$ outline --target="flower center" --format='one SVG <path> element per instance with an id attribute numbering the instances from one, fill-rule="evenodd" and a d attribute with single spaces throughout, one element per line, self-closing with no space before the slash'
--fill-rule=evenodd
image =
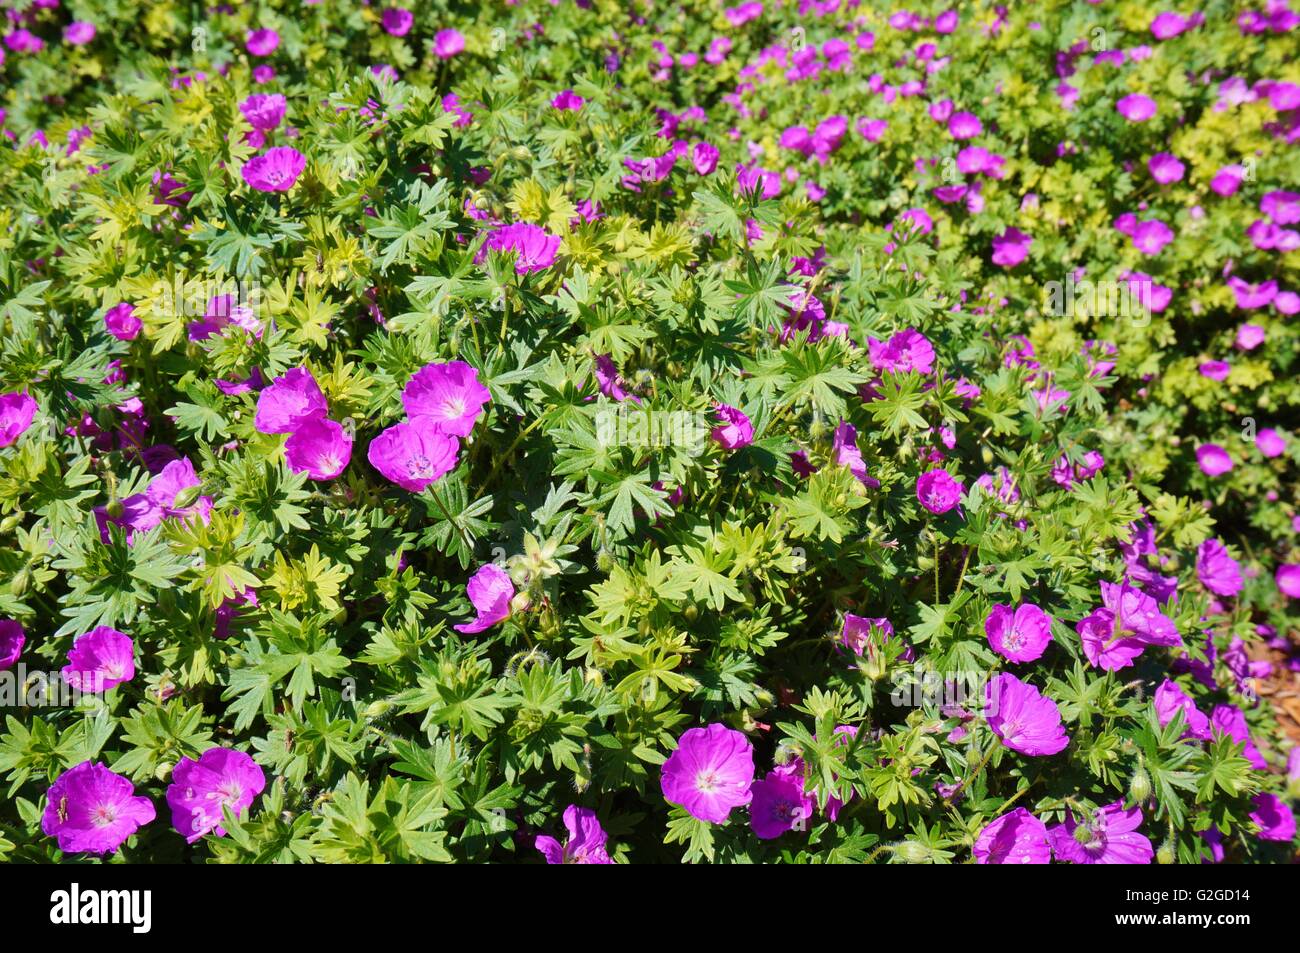
<path id="1" fill-rule="evenodd" d="M 451 420 L 458 419 L 464 416 L 467 409 L 463 398 L 449 398 L 444 405 L 444 418 Z"/>
<path id="2" fill-rule="evenodd" d="M 97 827 L 106 827 L 113 824 L 117 819 L 117 809 L 116 805 L 110 804 L 101 804 L 95 806 L 91 812 L 91 822 Z"/>
<path id="3" fill-rule="evenodd" d="M 695 784 L 697 789 L 703 793 L 714 793 L 720 786 L 720 782 L 716 774 L 713 770 L 706 770 L 701 772 L 697 775 Z"/>
<path id="4" fill-rule="evenodd" d="M 409 475 L 413 478 L 419 479 L 432 477 L 433 471 L 433 466 L 430 460 L 424 454 L 415 454 L 407 461 L 406 468 Z"/>

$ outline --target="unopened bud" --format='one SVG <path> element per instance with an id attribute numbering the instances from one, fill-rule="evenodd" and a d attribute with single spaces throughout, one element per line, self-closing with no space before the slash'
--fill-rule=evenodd
<path id="1" fill-rule="evenodd" d="M 513 613 L 523 613 L 528 609 L 531 603 L 531 597 L 526 590 L 517 593 L 510 601 L 510 611 Z"/>
<path id="2" fill-rule="evenodd" d="M 1131 776 L 1129 792 L 1134 801 L 1138 803 L 1145 803 L 1152 795 L 1152 784 L 1148 772 L 1140 764 Z"/>
<path id="3" fill-rule="evenodd" d="M 932 857 L 932 850 L 923 844 L 913 841 L 906 841 L 894 850 L 894 854 L 905 863 L 912 864 L 919 864 L 929 862 Z"/>
<path id="4" fill-rule="evenodd" d="M 1156 859 L 1158 864 L 1167 865 L 1175 863 L 1176 858 L 1174 849 L 1172 843 L 1167 840 L 1160 846 L 1156 854 Z"/>

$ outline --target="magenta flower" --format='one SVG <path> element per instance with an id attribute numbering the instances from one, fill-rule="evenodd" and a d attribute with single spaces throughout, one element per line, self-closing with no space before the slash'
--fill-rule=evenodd
<path id="1" fill-rule="evenodd" d="M 19 622 L 9 619 L 0 620 L 0 671 L 10 669 L 18 660 L 26 641 L 24 629 Z"/>
<path id="2" fill-rule="evenodd" d="M 86 44 L 92 41 L 96 35 L 96 27 L 92 23 L 85 21 L 71 21 L 63 32 L 63 40 L 70 45 L 77 46 Z"/>
<path id="3" fill-rule="evenodd" d="M 1207 589 L 1219 596 L 1234 596 L 1243 589 L 1243 581 L 1239 563 L 1230 556 L 1225 546 L 1220 540 L 1211 538 L 1204 541 L 1198 549 L 1196 568 L 1198 578 Z"/>
<path id="4" fill-rule="evenodd" d="M 563 846 L 554 838 L 543 834 L 535 838 L 535 847 L 545 856 L 547 864 L 612 864 L 606 849 L 607 836 L 593 810 L 570 804 L 565 810 L 563 820 L 569 835 L 567 842 Z"/>
<path id="5" fill-rule="evenodd" d="M 1124 582 L 1119 585 L 1101 581 L 1100 586 L 1103 604 L 1075 626 L 1080 635 L 1085 655 L 1092 665 L 1112 672 L 1127 667 L 1149 646 L 1182 647 L 1182 641 L 1173 621 L 1162 613 L 1154 598 Z"/>
<path id="6" fill-rule="evenodd" d="M 916 485 L 916 495 L 922 506 L 931 513 L 940 514 L 950 511 L 959 504 L 963 488 L 962 483 L 951 476 L 945 469 L 932 469 L 918 477 Z"/>
<path id="7" fill-rule="evenodd" d="M 310 371 L 303 366 L 288 371 L 259 393 L 254 422 L 255 428 L 262 434 L 292 433 L 309 420 L 327 415 L 328 409 L 326 399 Z"/>
<path id="8" fill-rule="evenodd" d="M 1166 11 L 1158 14 L 1152 21 L 1150 25 L 1151 32 L 1156 39 L 1163 40 L 1172 38 L 1187 30 L 1191 25 L 1190 21 L 1175 12 Z"/>
<path id="9" fill-rule="evenodd" d="M 388 428 L 371 441 L 367 454 L 368 460 L 384 477 L 411 492 L 419 493 L 456 467 L 459 445 L 456 439 L 440 432 L 427 420 L 422 418 L 411 422 L 402 422 Z"/>
<path id="10" fill-rule="evenodd" d="M 1294 815 L 1290 807 L 1274 793 L 1259 793 L 1251 799 L 1257 810 L 1250 813 L 1249 818 L 1261 828 L 1257 838 L 1263 840 L 1285 842 L 1289 843 L 1295 838 L 1296 826 Z"/>
<path id="11" fill-rule="evenodd" d="M 459 632 L 469 634 L 481 632 L 503 620 L 510 614 L 510 603 L 515 594 L 515 589 L 507 572 L 495 563 L 489 563 L 480 567 L 467 582 L 467 594 L 477 613 L 477 617 L 470 623 L 455 624 L 454 628 Z"/>
<path id="12" fill-rule="evenodd" d="M 718 164 L 720 153 L 716 146 L 706 142 L 699 142 L 694 145 L 691 155 L 692 162 L 696 171 L 700 175 L 708 175 L 714 172 Z"/>
<path id="13" fill-rule="evenodd" d="M 616 401 L 624 401 L 631 395 L 625 390 L 623 381 L 610 355 L 604 354 L 594 356 L 594 372 L 600 392 L 604 395 Z"/>
<path id="14" fill-rule="evenodd" d="M 1030 603 L 1024 603 L 1013 611 L 1010 606 L 1001 604 L 994 605 L 985 622 L 985 632 L 990 645 L 997 653 L 1013 662 L 1030 662 L 1040 658 L 1051 640 L 1051 617 L 1040 608 Z"/>
<path id="15" fill-rule="evenodd" d="M 857 445 L 857 435 L 856 428 L 842 420 L 834 432 L 832 448 L 832 453 L 837 464 L 848 467 L 853 476 L 865 485 L 872 488 L 879 488 L 880 482 L 869 475 L 860 450 Z"/>
<path id="16" fill-rule="evenodd" d="M 187 457 L 169 461 L 151 482 L 144 493 L 133 495 L 121 500 L 122 512 L 117 516 L 110 516 L 106 507 L 94 507 L 94 514 L 103 542 L 108 543 L 111 539 L 110 525 L 118 525 L 126 528 L 128 544 L 138 534 L 151 530 L 168 518 L 187 519 L 197 514 L 205 525 L 209 522 L 213 501 L 210 496 L 198 496 L 191 505 L 176 507 L 177 499 L 183 491 L 202 484 Z"/>
<path id="17" fill-rule="evenodd" d="M 953 113 L 948 121 L 948 131 L 953 138 L 960 141 L 973 138 L 981 134 L 983 130 L 982 124 L 979 118 L 970 112 L 961 111 Z"/>
<path id="18" fill-rule="evenodd" d="M 1155 116 L 1157 112 L 1157 103 L 1151 98 L 1143 94 L 1130 94 L 1118 100 L 1116 106 L 1117 111 L 1127 120 L 1131 122 L 1144 122 Z"/>
<path id="19" fill-rule="evenodd" d="M 1148 160 L 1148 169 L 1154 180 L 1160 184 L 1170 184 L 1181 180 L 1185 172 L 1185 165 L 1176 157 L 1169 153 L 1162 152 L 1154 155 Z"/>
<path id="20" fill-rule="evenodd" d="M 37 407 L 36 401 L 26 393 L 7 393 L 0 396 L 0 448 L 8 447 L 17 441 L 30 426 L 34 418 Z"/>
<path id="21" fill-rule="evenodd" d="M 122 341 L 130 341 L 135 339 L 142 329 L 142 322 L 135 314 L 134 306 L 126 302 L 122 302 L 107 310 L 104 316 L 105 327 L 109 334 Z"/>
<path id="22" fill-rule="evenodd" d="M 291 189 L 306 167 L 306 157 L 291 146 L 279 146 L 271 149 L 245 163 L 241 169 L 241 174 L 245 182 L 253 189 L 264 192 L 286 192 Z"/>
<path id="23" fill-rule="evenodd" d="M 263 771 L 247 753 L 222 747 L 213 747 L 204 752 L 197 761 L 184 756 L 176 763 L 166 794 L 166 800 L 172 812 L 172 825 L 191 844 L 209 832 L 224 836 L 223 809 L 228 807 L 235 817 L 241 816 L 266 786 L 266 779 Z"/>
<path id="24" fill-rule="evenodd" d="M 111 628 L 101 626 L 77 638 L 68 655 L 69 663 L 61 670 L 65 682 L 78 691 L 97 695 L 134 678 L 135 670 L 133 658 L 134 644 L 127 635 Z"/>
<path id="25" fill-rule="evenodd" d="M 579 96 L 571 89 L 565 89 L 552 98 L 551 103 L 552 108 L 561 111 L 580 111 L 585 104 L 585 100 Z"/>
<path id="26" fill-rule="evenodd" d="M 473 114 L 461 106 L 458 96 L 454 94 L 446 94 L 441 101 L 444 111 L 452 114 L 456 117 L 453 124 L 457 128 L 462 128 L 472 124 Z"/>
<path id="27" fill-rule="evenodd" d="M 436 56 L 441 59 L 448 59 L 463 51 L 465 47 L 465 38 L 460 32 L 454 29 L 442 29 L 435 36 L 433 50 Z"/>
<path id="28" fill-rule="evenodd" d="M 284 117 L 287 104 L 284 96 L 280 94 L 253 94 L 239 104 L 240 111 L 254 129 L 263 132 L 267 132 L 277 129 Z"/>
<path id="29" fill-rule="evenodd" d="M 1244 323 L 1239 328 L 1234 343 L 1239 350 L 1250 351 L 1263 344 L 1266 339 L 1266 330 L 1261 326 L 1249 323 Z"/>
<path id="30" fill-rule="evenodd" d="M 1261 428 L 1256 435 L 1256 447 L 1265 458 L 1275 458 L 1286 451 L 1286 437 L 1280 432 L 1271 428 Z"/>
<path id="31" fill-rule="evenodd" d="M 389 34 L 398 37 L 405 36 L 411 28 L 414 19 L 412 11 L 402 8 L 389 8 L 384 11 L 381 18 L 382 27 Z"/>
<path id="32" fill-rule="evenodd" d="M 892 373 L 916 372 L 923 374 L 932 374 L 935 355 L 933 347 L 926 337 L 913 328 L 907 328 L 892 335 L 886 343 L 871 337 L 867 338 L 870 360 L 877 371 Z"/>
<path id="33" fill-rule="evenodd" d="M 1196 454 L 1199 467 L 1207 476 L 1217 477 L 1233 469 L 1234 464 L 1231 457 L 1224 448 L 1216 444 L 1204 444 L 1196 449 Z"/>
<path id="34" fill-rule="evenodd" d="M 717 722 L 702 728 L 692 728 L 682 735 L 675 750 L 661 768 L 661 790 L 666 801 L 682 807 L 696 819 L 714 823 L 725 823 L 732 809 L 750 804 L 754 775 L 753 748 L 745 735 Z"/>
<path id="35" fill-rule="evenodd" d="M 1001 234 L 993 238 L 993 249 L 992 262 L 998 266 L 1007 268 L 1014 267 L 1024 261 L 1028 254 L 1033 241 L 1032 237 L 1016 228 L 1010 226 Z"/>
<path id="36" fill-rule="evenodd" d="M 512 252 L 516 255 L 515 272 L 520 275 L 545 269 L 553 265 L 562 240 L 560 236 L 552 235 L 539 226 L 529 223 L 515 223 L 515 224 L 498 226 L 491 231 L 475 258 L 475 263 L 482 263 L 489 251 Z"/>
<path id="37" fill-rule="evenodd" d="M 1173 231 L 1164 223 L 1157 219 L 1137 222 L 1130 236 L 1133 247 L 1143 254 L 1149 256 L 1158 255 L 1175 237 Z"/>
<path id="38" fill-rule="evenodd" d="M 1059 710 L 1052 700 L 1041 695 L 1037 688 L 1022 681 L 1010 673 L 999 673 L 986 685 L 984 714 L 990 728 L 1007 748 L 1028 756 L 1046 756 L 1058 753 L 1068 745 L 1069 737 L 1063 729 Z"/>
<path id="39" fill-rule="evenodd" d="M 715 411 L 721 423 L 710 431 L 710 438 L 729 451 L 739 449 L 752 443 L 754 436 L 753 426 L 747 415 L 737 408 L 722 403 Z"/>
<path id="40" fill-rule="evenodd" d="M 314 416 L 300 423 L 285 443 L 285 459 L 292 472 L 304 472 L 313 480 L 331 480 L 339 476 L 350 462 L 353 440 L 339 423 L 324 416 Z"/>
<path id="41" fill-rule="evenodd" d="M 882 642 L 887 641 L 895 635 L 891 621 L 886 617 L 874 618 L 859 616 L 852 613 L 846 613 L 840 636 L 840 642 L 857 656 L 863 655 L 869 644 L 869 639 L 873 629 L 877 632 Z"/>
<path id="42" fill-rule="evenodd" d="M 1229 375 L 1231 371 L 1231 367 L 1229 363 L 1223 361 L 1214 360 L 1202 362 L 1197 369 L 1201 375 L 1211 380 L 1218 381 L 1225 380 Z"/>
<path id="43" fill-rule="evenodd" d="M 60 850 L 66 853 L 112 854 L 142 826 L 154 820 L 156 812 L 148 797 L 134 796 L 134 788 L 129 779 L 113 772 L 101 764 L 86 761 L 62 773 L 47 792 L 46 805 L 42 819 L 42 831 L 48 836 L 55 837 Z"/>
<path id="44" fill-rule="evenodd" d="M 750 822 L 756 837 L 762 840 L 774 839 L 795 828 L 803 829 L 814 811 L 815 801 L 805 790 L 801 772 L 789 772 L 776 770 L 751 785 Z"/>
<path id="45" fill-rule="evenodd" d="M 413 421 L 423 418 L 440 433 L 461 437 L 469 435 L 482 413 L 482 407 L 491 400 L 490 390 L 478 380 L 478 370 L 464 361 L 428 364 L 417 372 L 406 385 L 402 393 L 402 402 L 407 415 Z"/>
<path id="46" fill-rule="evenodd" d="M 1281 592 L 1291 598 L 1300 599 L 1300 564 L 1283 564 L 1278 566 L 1275 575 L 1276 585 Z"/>
<path id="47" fill-rule="evenodd" d="M 1228 165 L 1219 170 L 1211 180 L 1210 187 L 1216 194 L 1225 197 L 1235 194 L 1244 179 L 1246 169 L 1241 165 Z"/>
<path id="48" fill-rule="evenodd" d="M 1262 754 L 1253 742 L 1244 713 L 1238 708 L 1232 705 L 1220 704 L 1213 709 L 1210 719 L 1212 729 L 1231 738 L 1234 743 L 1244 745 L 1243 756 L 1257 770 L 1266 770 L 1268 766 Z"/>
<path id="49" fill-rule="evenodd" d="M 246 48 L 250 54 L 261 57 L 272 55 L 280 44 L 280 35 L 273 29 L 259 29 L 249 32 L 246 38 Z"/>
<path id="50" fill-rule="evenodd" d="M 1048 864 L 1051 857 L 1047 827 L 1027 809 L 1020 807 L 989 822 L 980 833 L 973 847 L 973 855 L 977 864 Z"/>
<path id="51" fill-rule="evenodd" d="M 1075 864 L 1150 864 L 1154 856 L 1154 850 L 1149 840 L 1137 831 L 1143 821 L 1141 810 L 1136 806 L 1126 812 L 1122 801 L 1117 801 L 1095 811 L 1091 818 L 1081 824 L 1075 820 L 1072 810 L 1068 813 L 1064 823 L 1048 830 L 1054 853 L 1058 859 Z"/>
<path id="52" fill-rule="evenodd" d="M 1157 689 L 1154 696 L 1154 705 L 1160 724 L 1166 726 L 1178 711 L 1182 711 L 1186 728 L 1182 737 L 1203 740 L 1209 740 L 1211 736 L 1209 718 L 1197 708 L 1193 700 L 1182 689 L 1178 684 L 1166 678 Z"/>

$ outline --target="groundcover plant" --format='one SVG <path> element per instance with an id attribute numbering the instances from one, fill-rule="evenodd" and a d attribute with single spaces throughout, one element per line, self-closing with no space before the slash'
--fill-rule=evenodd
<path id="1" fill-rule="evenodd" d="M 612 2 L 425 3 L 34 0 L 6 5 L 0 62 L 0 817 L 0 859 L 12 862 L 469 862 L 1282 863 L 1294 859 L 1300 774 L 1300 9 L 1280 0 L 1146 2 Z"/>

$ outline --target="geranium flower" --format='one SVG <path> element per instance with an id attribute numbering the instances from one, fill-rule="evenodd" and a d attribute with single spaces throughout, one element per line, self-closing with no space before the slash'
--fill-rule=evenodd
<path id="1" fill-rule="evenodd" d="M 978 117 L 969 112 L 962 111 L 953 113 L 948 121 L 948 130 L 951 137 L 959 141 L 977 137 L 983 130 L 982 123 Z"/>
<path id="2" fill-rule="evenodd" d="M 1207 476 L 1216 477 L 1232 470 L 1234 465 L 1232 458 L 1223 447 L 1216 444 L 1204 444 L 1196 449 L 1196 455 L 1199 467 Z"/>
<path id="3" fill-rule="evenodd" d="M 1000 673 L 986 684 L 984 713 L 990 728 L 1007 748 L 1028 756 L 1046 756 L 1058 753 L 1068 745 L 1069 738 L 1062 726 L 1059 709 L 1051 699 L 1041 695 L 1035 687 L 1023 682 L 1010 673 Z"/>
<path id="4" fill-rule="evenodd" d="M 70 22 L 63 30 L 63 41 L 73 46 L 83 45 L 92 41 L 96 35 L 96 28 L 93 23 L 78 20 Z"/>
<path id="5" fill-rule="evenodd" d="M 428 364 L 415 373 L 402 391 L 402 403 L 410 420 L 424 419 L 441 433 L 461 437 L 469 435 L 482 412 L 482 407 L 491 400 L 490 390 L 478 380 L 478 370 L 464 361 Z"/>
<path id="6" fill-rule="evenodd" d="M 973 847 L 973 854 L 977 864 L 1047 864 L 1052 860 L 1047 828 L 1041 821 L 1024 808 L 1020 807 L 989 822 L 980 833 Z"/>
<path id="7" fill-rule="evenodd" d="M 1225 546 L 1220 540 L 1211 538 L 1204 541 L 1198 549 L 1196 568 L 1198 577 L 1203 585 L 1212 592 L 1221 596 L 1234 596 L 1242 590 L 1243 582 L 1239 563 L 1229 555 Z"/>
<path id="8" fill-rule="evenodd" d="M 562 238 L 547 232 L 539 226 L 529 223 L 517 223 L 495 227 L 476 255 L 475 262 L 482 263 L 489 251 L 512 252 L 516 255 L 515 272 L 520 275 L 549 268 L 554 263 Z"/>
<path id="9" fill-rule="evenodd" d="M 1156 101 L 1143 94 L 1130 94 L 1119 99 L 1116 104 L 1117 111 L 1127 120 L 1131 122 L 1144 122 L 1155 116 L 1158 110 Z"/>
<path id="10" fill-rule="evenodd" d="M 918 477 L 916 485 L 916 495 L 922 506 L 931 513 L 940 514 L 948 512 L 958 505 L 963 491 L 963 484 L 951 476 L 947 471 L 940 468 L 930 470 Z"/>
<path id="11" fill-rule="evenodd" d="M 585 100 L 579 96 L 571 89 L 565 89 L 552 98 L 551 103 L 552 108 L 561 111 L 572 111 L 576 112 L 581 110 L 585 104 Z"/>
<path id="12" fill-rule="evenodd" d="M 764 779 L 756 781 L 751 785 L 750 823 L 756 837 L 762 840 L 775 839 L 798 825 L 805 824 L 812 815 L 815 805 L 814 799 L 804 791 L 802 773 L 771 771 Z"/>
<path id="13" fill-rule="evenodd" d="M 1049 829 L 1049 835 L 1054 853 L 1058 859 L 1075 864 L 1150 864 L 1154 856 L 1154 850 L 1149 840 L 1137 831 L 1144 819 L 1139 806 L 1126 811 L 1120 800 L 1095 811 L 1090 818 L 1081 823 L 1076 821 L 1072 811 L 1068 812 L 1064 823 Z"/>
<path id="14" fill-rule="evenodd" d="M 1285 564 L 1278 566 L 1275 575 L 1275 579 L 1278 589 L 1284 594 L 1292 598 L 1300 599 L 1300 564 Z"/>
<path id="15" fill-rule="evenodd" d="M 105 312 L 104 319 L 105 329 L 114 337 L 123 341 L 130 341 L 135 339 L 142 329 L 142 322 L 135 314 L 134 306 L 127 302 L 121 302 Z"/>
<path id="16" fill-rule="evenodd" d="M 593 810 L 575 805 L 569 805 L 562 816 L 569 835 L 567 842 L 562 846 L 555 838 L 544 835 L 537 836 L 534 845 L 543 854 L 548 864 L 612 864 L 606 850 L 607 835 Z"/>
<path id="17" fill-rule="evenodd" d="M 1275 458 L 1286 451 L 1286 438 L 1284 434 L 1272 428 L 1262 428 L 1256 433 L 1256 447 L 1265 458 Z"/>
<path id="18" fill-rule="evenodd" d="M 1250 819 L 1261 828 L 1257 836 L 1262 840 L 1290 843 L 1295 838 L 1296 826 L 1294 815 L 1289 805 L 1273 793 L 1259 793 L 1252 798 L 1252 803 L 1257 809 L 1249 814 Z"/>
<path id="19" fill-rule="evenodd" d="M 398 37 L 405 36 L 411 28 L 414 19 L 412 11 L 402 8 L 390 8 L 383 11 L 381 18 L 381 23 L 384 30 L 391 35 Z"/>
<path id="20" fill-rule="evenodd" d="M 68 655 L 69 663 L 61 669 L 64 681 L 79 692 L 97 694 L 105 692 L 124 682 L 131 680 L 135 674 L 133 641 L 123 633 L 105 626 L 100 626 L 78 637 Z"/>
<path id="21" fill-rule="evenodd" d="M 754 779 L 753 748 L 745 735 L 717 722 L 702 728 L 691 728 L 681 736 L 676 749 L 663 765 L 661 771 L 661 787 L 665 801 L 682 807 L 696 819 L 714 823 L 724 823 L 734 808 L 748 805 L 752 800 L 751 789 Z"/>
<path id="22" fill-rule="evenodd" d="M 1093 665 L 1109 672 L 1128 667 L 1149 646 L 1181 647 L 1183 643 L 1173 621 L 1164 615 L 1153 597 L 1125 583 L 1100 582 L 1103 605 L 1077 624 L 1076 629 L 1080 635 L 1085 655 Z"/>
<path id="23" fill-rule="evenodd" d="M 10 669 L 18 661 L 26 640 L 23 626 L 17 621 L 10 619 L 0 620 L 0 671 Z"/>
<path id="24" fill-rule="evenodd" d="M 455 630 L 467 635 L 483 631 L 503 620 L 510 614 L 511 601 L 515 594 L 515 589 L 507 572 L 495 563 L 487 563 L 479 568 L 467 583 L 467 594 L 477 613 L 477 617 L 471 622 L 454 625 Z"/>
<path id="25" fill-rule="evenodd" d="M 353 440 L 339 423 L 324 416 L 313 416 L 299 424 L 285 443 L 285 459 L 292 472 L 304 472 L 313 480 L 331 480 L 339 476 L 347 466 L 351 456 Z"/>
<path id="26" fill-rule="evenodd" d="M 459 445 L 456 439 L 441 432 L 428 420 L 422 418 L 411 422 L 402 422 L 388 428 L 371 441 L 367 453 L 368 460 L 384 477 L 413 493 L 419 493 L 456 467 Z"/>
<path id="27" fill-rule="evenodd" d="M 723 404 L 717 407 L 715 412 L 720 420 L 720 424 L 711 430 L 709 437 L 725 449 L 732 450 L 740 449 L 752 443 L 754 436 L 753 426 L 748 416 L 737 408 Z"/>
<path id="28" fill-rule="evenodd" d="M 213 747 L 204 752 L 197 761 L 183 756 L 176 764 L 166 794 L 166 801 L 172 812 L 173 828 L 191 844 L 209 832 L 225 837 L 223 808 L 228 807 L 234 816 L 240 817 L 267 785 L 263 769 L 247 753 L 222 747 Z"/>
<path id="29" fill-rule="evenodd" d="M 249 32 L 246 38 L 246 48 L 250 54 L 261 57 L 272 55 L 280 44 L 280 36 L 274 29 L 259 29 Z"/>
<path id="30" fill-rule="evenodd" d="M 1233 742 L 1244 745 L 1243 756 L 1257 770 L 1266 770 L 1268 765 L 1262 754 L 1253 742 L 1244 713 L 1238 708 L 1232 705 L 1220 704 L 1213 709 L 1210 719 L 1212 729 L 1231 738 Z"/>
<path id="31" fill-rule="evenodd" d="M 444 29 L 437 32 L 434 39 L 433 51 L 439 59 L 448 59 L 463 51 L 465 47 L 465 38 L 460 32 L 454 29 Z"/>
<path id="32" fill-rule="evenodd" d="M 856 656 L 862 656 L 867 649 L 872 631 L 877 632 L 882 643 L 890 640 L 896 635 L 890 619 L 883 617 L 873 618 L 860 616 L 846 612 L 839 640 L 843 645 L 853 651 Z M 900 656 L 904 661 L 911 661 L 914 657 L 913 648 L 909 644 Z"/>
<path id="33" fill-rule="evenodd" d="M 1051 640 L 1051 617 L 1035 604 L 1024 603 L 1013 611 L 1010 606 L 1001 604 L 994 605 L 985 621 L 985 632 L 990 645 L 996 652 L 1011 661 L 1020 662 L 1034 661 L 1041 657 Z"/>
<path id="34" fill-rule="evenodd" d="M 240 103 L 240 110 L 244 117 L 255 130 L 267 132 L 277 129 L 284 117 L 287 104 L 285 97 L 280 94 L 253 94 Z"/>
<path id="35" fill-rule="evenodd" d="M 698 142 L 693 147 L 691 157 L 694 168 L 699 175 L 711 175 L 717 167 L 720 154 L 719 149 L 708 142 Z"/>
<path id="36" fill-rule="evenodd" d="M 306 157 L 291 146 L 279 146 L 271 149 L 245 163 L 241 169 L 241 174 L 245 182 L 253 189 L 264 192 L 285 192 L 291 189 L 306 167 Z"/>
<path id="37" fill-rule="evenodd" d="M 1211 737 L 1209 718 L 1197 708 L 1193 700 L 1174 682 L 1167 677 L 1157 689 L 1153 700 L 1159 721 L 1162 726 L 1167 725 L 1178 711 L 1182 711 L 1186 728 L 1182 737 L 1207 740 Z"/>
<path id="38" fill-rule="evenodd" d="M 856 428 L 842 420 L 834 432 L 832 450 L 835 461 L 838 465 L 847 466 L 854 477 L 870 488 L 879 488 L 880 483 L 869 475 L 860 450 L 857 445 L 857 435 Z"/>
<path id="39" fill-rule="evenodd" d="M 1154 155 L 1147 161 L 1148 169 L 1154 180 L 1160 184 L 1170 184 L 1181 180 L 1185 172 L 1185 165 L 1175 156 L 1169 153 L 1162 152 Z"/>
<path id="40" fill-rule="evenodd" d="M 911 327 L 892 334 L 887 343 L 872 337 L 868 337 L 868 351 L 873 366 L 877 371 L 893 373 L 915 372 L 922 374 L 932 374 L 935 353 L 932 345 L 924 335 Z"/>
<path id="41" fill-rule="evenodd" d="M 269 434 L 292 433 L 309 420 L 327 415 L 328 409 L 327 401 L 310 371 L 304 367 L 297 367 L 274 379 L 273 383 L 259 394 L 253 425 L 260 433 Z"/>
<path id="42" fill-rule="evenodd" d="M 1028 254 L 1033 241 L 1032 237 L 1016 228 L 1012 227 L 1007 229 L 1001 234 L 993 238 L 993 251 L 992 260 L 994 264 L 1007 268 L 1014 267 L 1024 261 Z"/>
<path id="43" fill-rule="evenodd" d="M 66 853 L 112 854 L 142 826 L 155 820 L 156 810 L 148 797 L 134 796 L 134 788 L 130 780 L 109 770 L 106 766 L 88 760 L 64 772 L 47 791 L 46 804 L 41 826 L 45 835 L 56 838 L 60 850 Z"/>
<path id="44" fill-rule="evenodd" d="M 31 396 L 25 393 L 7 393 L 0 396 L 0 448 L 8 447 L 17 441 L 30 426 L 37 410 L 37 403 Z"/>

